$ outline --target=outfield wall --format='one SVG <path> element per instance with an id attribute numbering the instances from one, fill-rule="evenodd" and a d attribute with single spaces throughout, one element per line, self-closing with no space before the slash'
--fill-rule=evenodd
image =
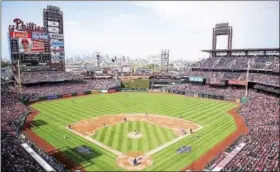
<path id="1" fill-rule="evenodd" d="M 132 88 L 134 89 L 122 88 L 124 89 L 118 88 L 120 89 L 109 89 L 93 90 L 81 92 L 76 92 L 65 94 L 59 94 L 46 96 L 36 97 L 28 98 L 24 98 L 20 101 L 26 105 L 28 105 L 36 102 L 48 100 L 52 100 L 61 98 L 65 98 L 79 96 L 93 94 L 109 94 L 117 92 L 147 92 L 148 90 L 149 89 L 141 88 Z"/>
<path id="2" fill-rule="evenodd" d="M 85 95 L 94 94 L 109 94 L 119 92 L 166 92 L 172 94 L 176 94 L 193 97 L 199 97 L 203 98 L 221 100 L 234 101 L 239 103 L 240 101 L 240 99 L 232 99 L 221 95 L 217 95 L 213 94 L 198 92 L 200 93 L 190 91 L 172 90 L 150 90 L 146 88 L 118 88 L 116 89 L 111 89 L 93 90 L 81 92 L 77 92 L 65 94 L 61 94 L 45 96 L 40 97 L 24 98 L 20 101 L 26 105 L 41 101 L 57 99 L 62 98 L 72 97 Z"/>

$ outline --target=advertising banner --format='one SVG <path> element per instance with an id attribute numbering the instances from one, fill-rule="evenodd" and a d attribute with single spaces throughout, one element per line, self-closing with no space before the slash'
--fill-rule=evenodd
<path id="1" fill-rule="evenodd" d="M 51 57 L 52 55 L 51 61 L 53 62 L 57 62 L 64 61 L 65 57 L 64 50 L 64 42 L 62 41 L 52 40 L 50 41 L 51 51 Z"/>
<path id="2" fill-rule="evenodd" d="M 109 88 L 108 93 L 115 93 L 117 91 L 114 89 L 110 89 Z"/>
<path id="3" fill-rule="evenodd" d="M 63 99 L 65 97 L 71 97 L 73 95 L 71 94 L 64 94 L 62 95 Z"/>
<path id="4" fill-rule="evenodd" d="M 44 97 L 39 97 L 40 101 L 44 100 L 48 100 L 48 97 L 46 96 L 42 96 Z"/>
<path id="5" fill-rule="evenodd" d="M 210 84 L 215 85 L 225 85 L 225 81 L 219 79 L 213 78 L 211 78 L 210 83 Z"/>
<path id="6" fill-rule="evenodd" d="M 49 34 L 48 33 L 40 32 L 32 32 L 32 40 L 49 40 L 50 38 Z"/>
<path id="7" fill-rule="evenodd" d="M 44 41 L 35 40 L 31 41 L 33 40 L 30 38 L 19 38 L 18 41 L 19 48 L 19 52 L 26 53 L 41 53 L 45 52 L 45 46 Z"/>
<path id="8" fill-rule="evenodd" d="M 84 94 L 85 95 L 91 94 L 91 91 L 85 91 Z"/>
<path id="9" fill-rule="evenodd" d="M 100 90 L 101 93 L 107 93 L 109 91 L 107 90 Z"/>
<path id="10" fill-rule="evenodd" d="M 247 81 L 237 80 L 230 80 L 229 79 L 228 84 L 235 85 L 241 85 L 246 86 L 247 85 Z"/>
<path id="11" fill-rule="evenodd" d="M 31 34 L 27 32 L 20 32 L 16 31 L 14 32 L 10 32 L 10 37 L 13 38 L 31 38 Z"/>
<path id="12" fill-rule="evenodd" d="M 203 82 L 203 78 L 201 77 L 189 77 L 189 81 L 202 82 Z"/>
<path id="13" fill-rule="evenodd" d="M 54 99 L 58 98 L 57 95 L 50 95 L 49 97 L 48 95 L 48 100 Z"/>
<path id="14" fill-rule="evenodd" d="M 55 41 L 57 42 L 51 41 L 51 46 L 54 47 L 64 47 L 64 42 L 60 41 Z"/>
<path id="15" fill-rule="evenodd" d="M 84 95 L 84 93 L 77 93 L 77 97 L 78 96 Z"/>
<path id="16" fill-rule="evenodd" d="M 50 38 L 52 39 L 63 40 L 64 38 L 63 34 L 51 33 L 50 34 Z"/>
<path id="17" fill-rule="evenodd" d="M 38 97 L 31 97 L 33 98 L 29 98 L 29 102 L 31 103 L 36 102 L 40 100 Z"/>
<path id="18" fill-rule="evenodd" d="M 99 91 L 97 90 L 92 90 L 92 94 L 99 94 Z"/>
<path id="19" fill-rule="evenodd" d="M 57 47 L 53 47 L 52 46 L 51 51 L 53 54 L 57 53 L 64 52 L 64 48 Z"/>

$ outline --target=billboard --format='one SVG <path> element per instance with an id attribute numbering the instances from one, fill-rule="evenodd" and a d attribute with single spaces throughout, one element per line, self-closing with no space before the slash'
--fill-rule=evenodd
<path id="1" fill-rule="evenodd" d="M 49 34 L 44 32 L 32 32 L 32 39 L 35 40 L 49 40 L 50 38 Z"/>
<path id="2" fill-rule="evenodd" d="M 241 85 L 246 86 L 247 85 L 247 81 L 237 80 L 230 80 L 229 79 L 228 84 L 235 85 Z"/>
<path id="3" fill-rule="evenodd" d="M 211 78 L 210 83 L 210 84 L 217 85 L 225 85 L 225 81 L 219 80 L 221 79 Z"/>
<path id="4" fill-rule="evenodd" d="M 52 62 L 59 62 L 64 61 L 64 41 L 52 40 L 50 42 L 51 50 Z"/>
<path id="5" fill-rule="evenodd" d="M 202 82 L 203 82 L 203 78 L 201 77 L 189 77 L 189 81 Z"/>
<path id="6" fill-rule="evenodd" d="M 64 42 L 62 41 L 51 41 L 51 47 L 64 47 Z"/>
<path id="7" fill-rule="evenodd" d="M 64 52 L 64 48 L 56 47 L 52 47 L 51 50 L 53 53 L 59 53 Z"/>
<path id="8" fill-rule="evenodd" d="M 44 41 L 34 40 L 33 40 L 30 38 L 19 38 L 18 41 L 19 52 L 26 53 L 40 53 L 45 52 L 45 45 Z"/>
<path id="9" fill-rule="evenodd" d="M 63 34 L 51 33 L 50 34 L 50 39 L 52 39 L 63 40 L 64 38 Z"/>
<path id="10" fill-rule="evenodd" d="M 10 38 L 31 38 L 31 34 L 27 32 L 23 32 L 15 31 L 14 32 L 10 32 Z"/>

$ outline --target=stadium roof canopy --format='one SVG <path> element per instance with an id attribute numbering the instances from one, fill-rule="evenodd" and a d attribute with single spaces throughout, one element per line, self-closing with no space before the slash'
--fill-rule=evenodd
<path id="1" fill-rule="evenodd" d="M 209 50 L 202 50 L 202 52 L 212 53 L 215 52 L 238 52 L 253 51 L 280 51 L 280 48 L 250 48 L 246 49 L 229 49 L 231 50 L 227 49 L 223 49 Z"/>

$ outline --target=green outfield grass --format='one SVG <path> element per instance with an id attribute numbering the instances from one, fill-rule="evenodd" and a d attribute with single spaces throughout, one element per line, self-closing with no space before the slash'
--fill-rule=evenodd
<path id="1" fill-rule="evenodd" d="M 98 130 L 93 136 L 93 138 L 119 151 L 124 153 L 129 152 L 135 151 L 139 152 L 146 152 L 150 150 L 154 149 L 163 144 L 176 138 L 176 136 L 171 129 L 164 128 L 151 124 L 144 122 L 129 121 L 124 123 L 121 123 Z M 129 132 L 134 132 L 134 129 L 142 133 L 142 137 L 138 139 L 132 139 L 127 136 Z"/>
<path id="2" fill-rule="evenodd" d="M 90 171 L 115 170 L 123 170 L 116 165 L 116 156 L 110 152 L 101 148 L 69 131 L 65 127 L 68 125 L 79 121 L 97 116 L 114 114 L 129 113 L 141 113 L 146 112 L 152 114 L 158 114 L 170 116 L 177 116 L 182 113 L 184 119 L 192 121 L 204 127 L 197 132 L 201 136 L 197 138 L 193 135 L 187 137 L 159 152 L 153 155 L 153 165 L 144 170 L 170 171 L 179 170 L 190 164 L 204 153 L 222 140 L 237 128 L 232 117 L 225 112 L 237 106 L 234 103 L 194 98 L 188 98 L 181 96 L 168 95 L 164 94 L 140 93 L 120 93 L 116 94 L 108 94 L 92 95 L 80 97 L 74 97 L 75 101 L 73 103 L 71 99 L 65 99 L 38 103 L 31 106 L 41 111 L 41 112 L 35 119 L 33 130 L 36 133 L 76 162 L 85 167 L 85 169 Z M 93 156 L 88 157 L 84 157 L 76 152 L 75 148 L 82 145 L 86 145 L 94 150 Z M 176 151 L 182 145 L 188 145 L 192 147 L 192 152 L 187 154 L 177 154 Z M 116 137 L 111 137 L 106 133 L 105 138 L 106 142 L 111 143 L 114 147 L 114 143 L 119 147 L 120 143 L 115 143 Z M 128 143 L 121 143 L 125 147 L 130 147 Z M 141 149 L 147 149 L 144 142 Z M 70 139 L 64 140 L 64 135 Z M 133 148 L 134 149 L 135 144 L 131 144 Z"/>

